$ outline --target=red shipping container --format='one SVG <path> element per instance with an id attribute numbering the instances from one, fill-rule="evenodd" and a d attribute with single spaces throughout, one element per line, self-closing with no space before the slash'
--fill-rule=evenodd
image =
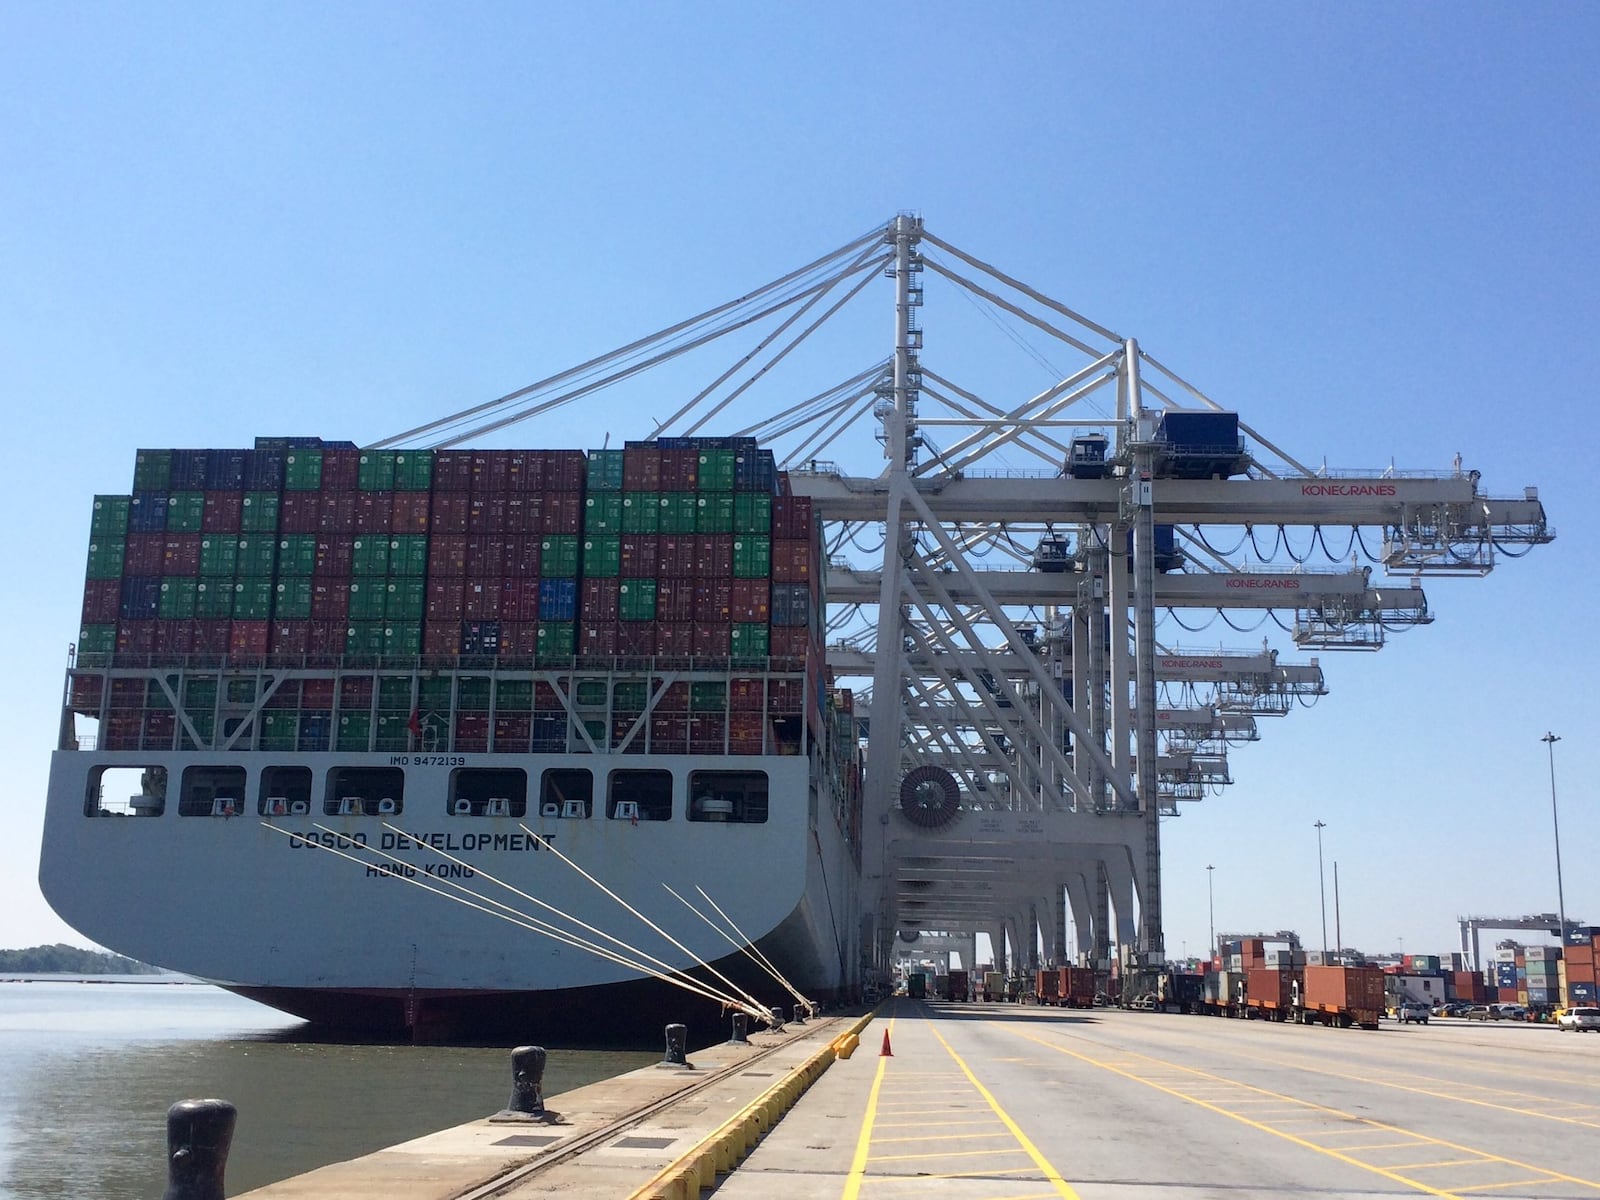
<path id="1" fill-rule="evenodd" d="M 747 623 L 768 622 L 770 610 L 770 583 L 765 579 L 733 579 L 730 596 L 730 613 L 732 621 Z"/>
<path id="2" fill-rule="evenodd" d="M 359 487 L 359 478 L 361 451 L 357 449 L 323 449 L 321 487 L 323 492 L 354 492 Z"/>
<path id="3" fill-rule="evenodd" d="M 436 492 L 432 496 L 430 516 L 431 531 L 435 534 L 465 534 L 468 530 L 471 508 L 471 498 L 468 492 Z"/>
<path id="4" fill-rule="evenodd" d="M 726 714 L 696 714 L 689 717 L 689 739 L 691 752 L 719 754 L 724 752 L 727 729 Z"/>
<path id="5" fill-rule="evenodd" d="M 769 638 L 769 653 L 772 658 L 802 661 L 807 658 L 811 643 L 809 630 L 803 627 L 787 627 L 775 626 L 770 629 Z"/>
<path id="6" fill-rule="evenodd" d="M 313 491 L 288 491 L 281 494 L 279 509 L 279 534 L 297 533 L 302 534 L 320 532 L 320 510 L 321 494 Z"/>
<path id="7" fill-rule="evenodd" d="M 660 450 L 654 445 L 624 447 L 623 490 L 630 492 L 657 492 L 661 490 Z"/>
<path id="8" fill-rule="evenodd" d="M 535 711 L 546 712 L 564 712 L 565 708 L 553 685 L 542 681 L 535 681 L 533 700 Z"/>
<path id="9" fill-rule="evenodd" d="M 616 652 L 616 627 L 612 621 L 589 622 L 580 620 L 578 644 L 578 652 L 580 656 L 591 657 L 613 657 Z"/>
<path id="10" fill-rule="evenodd" d="M 697 490 L 699 452 L 691 449 L 662 449 L 660 453 L 659 475 L 660 481 L 659 490 L 663 492 L 676 491 L 680 492 Z"/>
<path id="11" fill-rule="evenodd" d="M 622 534 L 620 540 L 620 575 L 626 578 L 655 578 L 658 573 L 658 536 L 651 534 Z"/>
<path id="12" fill-rule="evenodd" d="M 542 535 L 525 533 L 510 536 L 505 539 L 504 561 L 506 574 L 514 576 L 538 576 L 540 571 Z"/>
<path id="13" fill-rule="evenodd" d="M 144 713 L 140 748 L 154 750 L 168 750 L 173 747 L 177 729 L 176 714 L 168 710 L 151 710 Z"/>
<path id="14" fill-rule="evenodd" d="M 810 497 L 798 497 L 786 494 L 775 497 L 772 508 L 772 537 L 776 539 L 810 539 L 813 531 L 813 516 L 812 501 Z"/>
<path id="15" fill-rule="evenodd" d="M 143 727 L 143 715 L 142 711 L 111 713 L 100 735 L 99 748 L 116 750 L 139 749 Z"/>
<path id="16" fill-rule="evenodd" d="M 501 450 L 472 451 L 472 491 L 474 496 L 506 492 L 510 465 L 510 452 Z"/>
<path id="17" fill-rule="evenodd" d="M 419 491 L 394 492 L 390 500 L 390 531 L 399 534 L 417 534 L 429 532 L 430 526 L 431 498 L 429 492 Z"/>
<path id="18" fill-rule="evenodd" d="M 198 575 L 202 537 L 198 534 L 167 534 L 163 546 L 161 574 L 166 577 L 193 577 Z"/>
<path id="19" fill-rule="evenodd" d="M 664 714 L 657 712 L 652 717 L 650 723 L 650 748 L 657 753 L 686 753 L 688 749 L 688 736 L 689 718 L 685 715 Z"/>
<path id="20" fill-rule="evenodd" d="M 620 580 L 615 578 L 586 578 L 581 581 L 579 603 L 579 620 L 586 624 L 596 624 L 604 622 L 614 622 L 617 618 L 620 605 Z"/>
<path id="21" fill-rule="evenodd" d="M 269 636 L 269 652 L 290 659 L 298 658 L 309 652 L 311 621 L 306 620 L 273 621 Z M 280 685 L 279 691 L 283 691 L 283 685 Z"/>
<path id="22" fill-rule="evenodd" d="M 432 487 L 436 501 L 439 493 L 459 493 L 470 491 L 473 477 L 473 452 L 464 450 L 442 450 L 435 453 L 432 481 Z"/>
<path id="23" fill-rule="evenodd" d="M 801 712 L 804 702 L 804 680 L 792 678 L 773 678 L 768 680 L 768 712 L 774 714 L 794 715 Z"/>
<path id="24" fill-rule="evenodd" d="M 692 621 L 666 621 L 658 619 L 656 634 L 656 655 L 686 658 L 694 654 L 694 625 Z"/>
<path id="25" fill-rule="evenodd" d="M 587 464 L 586 455 L 579 450 L 545 450 L 544 473 L 541 490 L 544 494 L 561 493 L 577 494 L 582 492 L 585 483 Z M 558 530 L 557 532 L 576 532 L 576 530 Z"/>
<path id="26" fill-rule="evenodd" d="M 355 517 L 357 506 L 358 494 L 353 491 L 332 493 L 324 491 L 319 508 L 319 523 L 318 528 L 320 532 L 337 534 L 354 533 L 356 528 Z"/>
<path id="27" fill-rule="evenodd" d="M 676 578 L 662 578 L 657 581 L 656 617 L 659 621 L 668 622 L 692 621 L 695 615 L 696 593 L 697 586 L 693 580 Z"/>
<path id="28" fill-rule="evenodd" d="M 735 678 L 729 681 L 729 704 L 731 710 L 758 711 L 762 707 L 764 699 L 764 681 L 759 678 Z"/>
<path id="29" fill-rule="evenodd" d="M 693 534 L 670 534 L 658 536 L 658 576 L 664 578 L 693 578 L 696 574 L 697 539 Z"/>
<path id="30" fill-rule="evenodd" d="M 539 532 L 546 534 L 577 534 L 581 532 L 583 510 L 582 495 L 579 491 L 561 492 L 546 491 L 541 493 L 539 512 Z"/>
<path id="31" fill-rule="evenodd" d="M 319 537 L 316 546 L 313 574 L 318 579 L 336 579 L 350 577 L 352 567 L 355 538 L 353 534 L 330 534 Z"/>
<path id="32" fill-rule="evenodd" d="M 195 629 L 193 620 L 164 620 L 157 622 L 155 652 L 164 659 L 185 658 L 195 653 Z"/>
<path id="33" fill-rule="evenodd" d="M 390 492 L 357 492 L 355 499 L 354 526 L 356 531 L 363 534 L 391 532 L 394 502 Z"/>
<path id="34" fill-rule="evenodd" d="M 457 712 L 455 722 L 455 734 L 452 749 L 458 752 L 484 752 L 488 750 L 490 724 L 488 714 Z"/>
<path id="35" fill-rule="evenodd" d="M 696 576 L 700 578 L 722 579 L 731 577 L 733 565 L 733 534 L 711 534 L 696 536 Z"/>
<path id="36" fill-rule="evenodd" d="M 350 583 L 349 579 L 313 579 L 311 613 L 313 621 L 336 622 L 342 626 L 347 622 L 349 613 Z"/>
<path id="37" fill-rule="evenodd" d="M 696 620 L 726 622 L 731 620 L 731 601 L 733 580 L 724 578 L 700 581 L 695 588 L 694 616 Z"/>
<path id="38" fill-rule="evenodd" d="M 528 494 L 542 493 L 546 489 L 545 478 L 547 452 L 540 450 L 528 450 L 519 452 L 521 458 L 522 468 L 520 473 L 518 490 Z"/>
<path id="39" fill-rule="evenodd" d="M 97 715 L 101 707 L 105 691 L 105 677 L 97 674 L 82 674 L 72 676 L 70 691 L 70 705 L 74 712 L 89 715 Z"/>
<path id="40" fill-rule="evenodd" d="M 224 533 L 240 531 L 243 494 L 237 491 L 206 491 L 204 495 L 201 530 L 207 533 Z"/>
<path id="41" fill-rule="evenodd" d="M 460 619 L 429 620 L 424 624 L 423 643 L 423 652 L 428 657 L 454 657 L 460 653 Z"/>
<path id="42" fill-rule="evenodd" d="M 426 620 L 430 622 L 439 621 L 459 621 L 465 612 L 465 597 L 463 581 L 457 577 L 429 578 L 426 587 Z"/>
<path id="43" fill-rule="evenodd" d="M 506 540 L 502 534 L 474 535 L 468 537 L 467 574 L 475 579 L 498 578 L 506 573 Z"/>
<path id="44" fill-rule="evenodd" d="M 538 652 L 538 623 L 537 619 L 523 618 L 516 620 L 502 620 L 500 627 L 500 658 L 533 658 Z"/>
<path id="45" fill-rule="evenodd" d="M 146 657 L 154 653 L 157 621 L 151 620 L 124 620 L 118 622 L 116 636 L 116 653 L 119 658 L 123 656 Z"/>
<path id="46" fill-rule="evenodd" d="M 225 619 L 205 619 L 189 622 L 193 639 L 193 654 L 204 658 L 219 658 L 228 653 L 230 646 L 232 621 Z"/>
<path id="47" fill-rule="evenodd" d="M 519 575 L 502 581 L 503 594 L 501 617 L 509 621 L 535 622 L 539 619 L 540 597 L 540 579 L 535 575 Z"/>
<path id="48" fill-rule="evenodd" d="M 500 498 L 503 509 L 503 519 L 502 530 L 507 533 L 520 534 L 528 532 L 538 533 L 538 516 L 539 512 L 538 497 L 512 491 Z M 530 514 L 533 522 L 531 529 L 529 524 Z"/>
<path id="49" fill-rule="evenodd" d="M 728 733 L 729 752 L 739 754 L 759 754 L 763 752 L 764 717 L 758 714 L 733 713 L 729 716 Z"/>
<path id="50" fill-rule="evenodd" d="M 167 535 L 163 533 L 137 533 L 128 535 L 125 542 L 123 572 L 127 576 L 155 576 L 160 574 Z"/>
<path id="51" fill-rule="evenodd" d="M 731 651 L 731 625 L 723 621 L 695 621 L 694 626 L 694 654 L 700 657 L 727 658 Z"/>
<path id="52" fill-rule="evenodd" d="M 331 710 L 333 706 L 334 684 L 332 679 L 308 679 L 303 682 L 302 708 L 317 710 Z M 344 632 L 340 630 L 341 640 Z"/>
<path id="53" fill-rule="evenodd" d="M 469 534 L 503 534 L 507 527 L 507 497 L 502 493 L 483 494 L 475 492 L 471 498 L 468 522 Z"/>
<path id="54" fill-rule="evenodd" d="M 500 753 L 528 753 L 531 741 L 531 714 L 524 713 L 495 716 L 493 728 L 493 751 Z"/>
<path id="55" fill-rule="evenodd" d="M 788 583 L 811 583 L 817 573 L 815 559 L 815 543 L 809 540 L 775 538 L 772 543 L 771 578 L 773 582 Z"/>
<path id="56" fill-rule="evenodd" d="M 427 573 L 429 578 L 454 577 L 459 578 L 467 575 L 469 552 L 469 540 L 464 534 L 443 534 L 436 532 L 430 537 Z"/>
<path id="57" fill-rule="evenodd" d="M 113 623 L 119 618 L 121 579 L 86 580 L 80 620 L 86 624 Z"/>
<path id="58" fill-rule="evenodd" d="M 265 620 L 232 621 L 229 652 L 232 659 L 239 662 L 253 662 L 263 660 L 268 652 L 270 622 Z"/>
<path id="59" fill-rule="evenodd" d="M 298 709 L 301 704 L 301 693 L 300 680 L 282 680 L 265 701 L 264 707 L 268 709 Z"/>
<path id="60" fill-rule="evenodd" d="M 372 677 L 367 674 L 357 676 L 345 676 L 340 679 L 338 689 L 340 710 L 370 709 L 372 701 Z"/>
<path id="61" fill-rule="evenodd" d="M 640 657 L 649 657 L 656 653 L 656 621 L 621 621 L 617 622 L 616 652 L 619 656 Z"/>
<path id="62" fill-rule="evenodd" d="M 469 620 L 490 620 L 499 618 L 501 614 L 501 581 L 497 578 L 487 579 L 473 578 L 467 581 L 464 592 L 464 616 Z"/>

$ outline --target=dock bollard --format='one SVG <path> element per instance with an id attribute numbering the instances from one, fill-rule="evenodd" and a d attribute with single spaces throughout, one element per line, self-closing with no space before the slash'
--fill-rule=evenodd
<path id="1" fill-rule="evenodd" d="M 729 1041 L 733 1044 L 748 1044 L 747 1032 L 748 1028 L 748 1015 L 743 1012 L 735 1012 L 732 1016 L 732 1035 Z"/>
<path id="2" fill-rule="evenodd" d="M 781 1009 L 773 1006 L 770 1010 L 772 1032 L 781 1032 L 784 1027 L 784 1021 Z"/>
<path id="3" fill-rule="evenodd" d="M 802 1025 L 806 1023 L 806 1009 L 804 1005 L 797 1003 L 793 1009 L 793 1014 L 792 1023 L 798 1025 Z"/>
<path id="4" fill-rule="evenodd" d="M 666 1050 L 662 1065 L 691 1067 L 686 1058 L 686 1025 L 675 1023 L 665 1026 Z"/>
<path id="5" fill-rule="evenodd" d="M 167 1113 L 168 1184 L 162 1200 L 224 1200 L 224 1175 L 237 1115 L 235 1105 L 221 1099 L 192 1099 L 175 1103 Z"/>

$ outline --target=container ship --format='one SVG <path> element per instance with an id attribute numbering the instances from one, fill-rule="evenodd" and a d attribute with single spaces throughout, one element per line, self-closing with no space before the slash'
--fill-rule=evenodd
<path id="1" fill-rule="evenodd" d="M 129 493 L 94 498 L 80 636 L 67 673 L 59 744 L 52 760 L 39 882 L 65 921 L 96 943 L 344 1031 L 427 1040 L 481 1036 L 630 1036 L 714 1007 L 658 978 L 671 967 L 711 980 L 713 969 L 765 1005 L 846 996 L 859 988 L 861 761 L 850 695 L 830 688 L 822 651 L 824 604 L 820 523 L 767 451 L 746 438 L 669 438 L 600 450 L 374 450 L 312 438 L 276 438 L 241 450 L 140 450 Z"/>

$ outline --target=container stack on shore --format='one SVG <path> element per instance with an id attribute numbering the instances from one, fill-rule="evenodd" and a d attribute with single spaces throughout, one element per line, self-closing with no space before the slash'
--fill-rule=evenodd
<path id="1" fill-rule="evenodd" d="M 138 452 L 131 494 L 96 496 L 70 708 L 98 720 L 98 744 L 105 749 L 198 749 L 226 736 L 234 749 L 375 751 L 556 752 L 578 749 L 673 753 L 798 753 L 806 725 L 823 744 L 854 733 L 849 694 L 830 694 L 822 658 L 824 554 L 810 500 L 792 495 L 770 452 L 746 438 L 686 438 L 630 443 L 621 450 L 374 451 L 312 439 L 260 439 L 251 450 L 147 450 Z M 838 767 L 858 786 L 854 755 L 840 753 Z"/>

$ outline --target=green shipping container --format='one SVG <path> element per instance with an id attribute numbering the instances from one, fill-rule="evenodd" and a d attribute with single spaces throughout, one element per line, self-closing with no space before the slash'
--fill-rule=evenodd
<path id="1" fill-rule="evenodd" d="M 261 750 L 284 752 L 291 752 L 297 750 L 299 721 L 299 714 L 295 712 L 269 710 L 263 713 L 260 733 L 259 746 Z"/>
<path id="2" fill-rule="evenodd" d="M 429 539 L 427 534 L 397 535 L 389 539 L 388 574 L 398 577 L 422 577 L 426 574 L 428 559 Z"/>
<path id="3" fill-rule="evenodd" d="M 766 658 L 769 653 L 769 630 L 765 623 L 736 623 L 732 627 L 730 638 L 731 656 L 737 658 Z"/>
<path id="4" fill-rule="evenodd" d="M 702 495 L 697 498 L 696 532 L 705 533 L 728 533 L 733 531 L 734 515 L 734 494 L 730 492 L 716 492 Z"/>
<path id="5" fill-rule="evenodd" d="M 427 491 L 431 489 L 434 464 L 434 452 L 426 450 L 412 450 L 395 454 L 395 491 Z"/>
<path id="6" fill-rule="evenodd" d="M 771 525 L 772 498 L 769 494 L 758 492 L 739 492 L 734 495 L 734 533 L 755 533 L 770 537 Z"/>
<path id="7" fill-rule="evenodd" d="M 120 578 L 123 572 L 125 544 L 121 537 L 106 540 L 90 542 L 86 575 L 89 580 L 113 579 Z"/>
<path id="8" fill-rule="evenodd" d="M 576 578 L 579 573 L 579 538 L 575 535 L 548 535 L 542 540 L 541 547 L 540 573 L 543 578 Z"/>
<path id="9" fill-rule="evenodd" d="M 235 585 L 233 617 L 238 620 L 267 620 L 271 617 L 275 595 L 274 582 L 269 578 L 240 579 Z"/>
<path id="10" fill-rule="evenodd" d="M 622 532 L 627 533 L 649 534 L 658 532 L 661 512 L 661 495 L 657 492 L 640 492 L 636 493 L 624 493 L 622 497 Z"/>
<path id="11" fill-rule="evenodd" d="M 402 752 L 408 750 L 410 730 L 409 709 L 402 711 L 382 711 L 378 713 L 374 746 L 375 751 Z"/>
<path id="12" fill-rule="evenodd" d="M 539 659 L 547 661 L 558 661 L 572 658 L 575 654 L 576 642 L 576 625 L 572 623 L 558 622 L 541 622 L 537 634 L 537 652 Z"/>
<path id="13" fill-rule="evenodd" d="M 345 646 L 346 657 L 365 658 L 374 658 L 384 653 L 384 624 L 380 621 L 353 621 L 348 625 Z"/>
<path id="14" fill-rule="evenodd" d="M 613 684 L 613 710 L 617 712 L 635 713 L 643 711 L 648 698 L 649 685 L 642 681 L 619 681 Z"/>
<path id="15" fill-rule="evenodd" d="M 451 707 L 451 679 L 446 677 L 419 678 L 418 685 L 418 708 L 423 711 L 437 711 L 448 712 Z"/>
<path id="16" fill-rule="evenodd" d="M 214 619 L 227 618 L 233 616 L 234 592 L 234 582 L 232 577 L 201 578 L 197 584 L 195 616 L 200 619 Z"/>
<path id="17" fill-rule="evenodd" d="M 160 681 L 152 680 L 148 686 L 145 703 L 146 708 L 164 711 L 172 711 L 173 703 L 168 697 L 166 689 L 162 687 Z M 177 695 L 179 691 L 179 678 L 174 675 L 165 676 L 165 682 L 173 689 L 173 695 Z"/>
<path id="18" fill-rule="evenodd" d="M 135 491 L 165 491 L 170 485 L 171 450 L 141 450 L 136 453 L 136 458 L 133 487 Z"/>
<path id="19" fill-rule="evenodd" d="M 620 573 L 620 534 L 592 534 L 584 540 L 582 572 L 586 578 L 616 578 Z"/>
<path id="20" fill-rule="evenodd" d="M 358 576 L 387 576 L 388 570 L 390 539 L 363 535 L 352 543 L 352 574 Z"/>
<path id="21" fill-rule="evenodd" d="M 727 688 L 725 682 L 715 681 L 702 681 L 690 683 L 690 709 L 694 712 L 725 712 L 727 708 Z"/>
<path id="22" fill-rule="evenodd" d="M 109 655 L 114 653 L 116 641 L 116 626 L 112 624 L 92 624 L 81 627 L 78 638 L 77 649 L 79 655 Z"/>
<path id="23" fill-rule="evenodd" d="M 423 636 L 421 622 L 413 623 L 408 622 L 400 623 L 392 622 L 386 625 L 384 630 L 383 653 L 390 657 L 415 657 L 421 653 Z"/>
<path id="24" fill-rule="evenodd" d="M 246 492 L 241 501 L 241 531 L 247 533 L 275 533 L 278 527 L 280 498 L 276 492 Z"/>
<path id="25" fill-rule="evenodd" d="M 308 577 L 280 578 L 275 587 L 274 618 L 280 620 L 304 620 L 311 619 L 313 587 L 312 580 Z"/>
<path id="26" fill-rule="evenodd" d="M 685 492 L 670 492 L 662 494 L 662 498 L 659 528 L 659 533 L 695 533 L 698 516 L 697 497 L 695 493 Z"/>
<path id="27" fill-rule="evenodd" d="M 366 451 L 360 455 L 358 467 L 358 489 L 364 491 L 391 491 L 395 489 L 396 467 L 396 453 L 385 451 Z"/>
<path id="28" fill-rule="evenodd" d="M 297 449 L 285 455 L 285 490 L 294 491 L 314 491 L 320 489 L 322 472 L 322 451 L 313 449 Z"/>
<path id="29" fill-rule="evenodd" d="M 231 578 L 235 575 L 238 563 L 239 539 L 233 536 L 221 535 L 211 535 L 201 539 L 199 573 L 202 577 L 217 578 Z"/>
<path id="30" fill-rule="evenodd" d="M 275 573 L 277 539 L 266 536 L 256 535 L 238 539 L 236 574 L 243 578 L 271 578 Z"/>
<path id="31" fill-rule="evenodd" d="M 624 475 L 624 452 L 620 450 L 593 450 L 588 453 L 586 475 L 587 488 L 590 492 L 599 491 L 616 492 L 622 490 Z"/>
<path id="32" fill-rule="evenodd" d="M 733 544 L 733 575 L 737 578 L 765 578 L 771 574 L 771 538 L 751 535 L 736 537 Z"/>
<path id="33" fill-rule="evenodd" d="M 496 712 L 528 712 L 532 710 L 533 686 L 531 680 L 514 680 L 507 679 L 496 682 Z"/>
<path id="34" fill-rule="evenodd" d="M 226 689 L 227 703 L 232 704 L 252 704 L 256 698 L 256 684 L 254 679 L 248 678 L 234 678 L 228 680 Z"/>
<path id="35" fill-rule="evenodd" d="M 367 712 L 344 712 L 339 715 L 335 741 L 335 749 L 341 751 L 367 752 L 371 744 L 372 724 L 371 714 Z"/>
<path id="36" fill-rule="evenodd" d="M 403 709 L 408 716 L 412 703 L 412 678 L 408 676 L 380 676 L 378 684 L 378 701 L 380 709 Z"/>
<path id="37" fill-rule="evenodd" d="M 490 706 L 491 680 L 486 676 L 460 676 L 457 682 L 457 707 L 462 710 L 478 712 L 487 712 Z"/>
<path id="38" fill-rule="evenodd" d="M 210 713 L 215 710 L 218 693 L 218 683 L 216 677 L 194 677 L 185 681 L 182 698 L 185 711 L 191 714 L 200 713 Z"/>
<path id="39" fill-rule="evenodd" d="M 119 540 L 125 536 L 128 524 L 131 496 L 121 495 L 98 495 L 94 498 L 91 522 L 91 536 L 97 540 L 114 538 Z"/>
<path id="40" fill-rule="evenodd" d="M 657 581 L 653 579 L 628 579 L 619 584 L 619 619 L 630 621 L 642 621 L 653 620 L 656 615 L 657 593 Z"/>
<path id="41" fill-rule="evenodd" d="M 351 622 L 381 622 L 385 619 L 387 596 L 387 581 L 379 578 L 367 577 L 353 580 L 350 586 L 348 615 Z"/>
<path id="42" fill-rule="evenodd" d="M 198 581 L 190 578 L 166 578 L 161 581 L 158 608 L 158 618 L 165 620 L 186 620 L 195 618 L 198 589 Z"/>
<path id="43" fill-rule="evenodd" d="M 597 707 L 607 704 L 607 685 L 605 679 L 580 679 L 575 682 L 574 702 L 580 706 Z"/>
<path id="44" fill-rule="evenodd" d="M 736 457 L 734 450 L 710 450 L 699 453 L 698 488 L 701 492 L 714 491 L 733 491 L 735 481 Z"/>
<path id="45" fill-rule="evenodd" d="M 583 528 L 585 533 L 621 533 L 623 526 L 623 495 L 619 492 L 600 492 L 586 495 Z"/>
<path id="46" fill-rule="evenodd" d="M 176 492 L 169 495 L 166 531 L 180 533 L 193 533 L 202 531 L 205 505 L 205 497 L 203 492 Z"/>
<path id="47" fill-rule="evenodd" d="M 423 578 L 407 579 L 397 579 L 391 578 L 386 585 L 385 619 L 392 623 L 417 623 L 423 620 L 426 604 L 426 582 Z"/>
<path id="48" fill-rule="evenodd" d="M 278 540 L 277 571 L 278 576 L 309 577 L 314 573 L 316 561 L 317 534 L 289 534 Z"/>

